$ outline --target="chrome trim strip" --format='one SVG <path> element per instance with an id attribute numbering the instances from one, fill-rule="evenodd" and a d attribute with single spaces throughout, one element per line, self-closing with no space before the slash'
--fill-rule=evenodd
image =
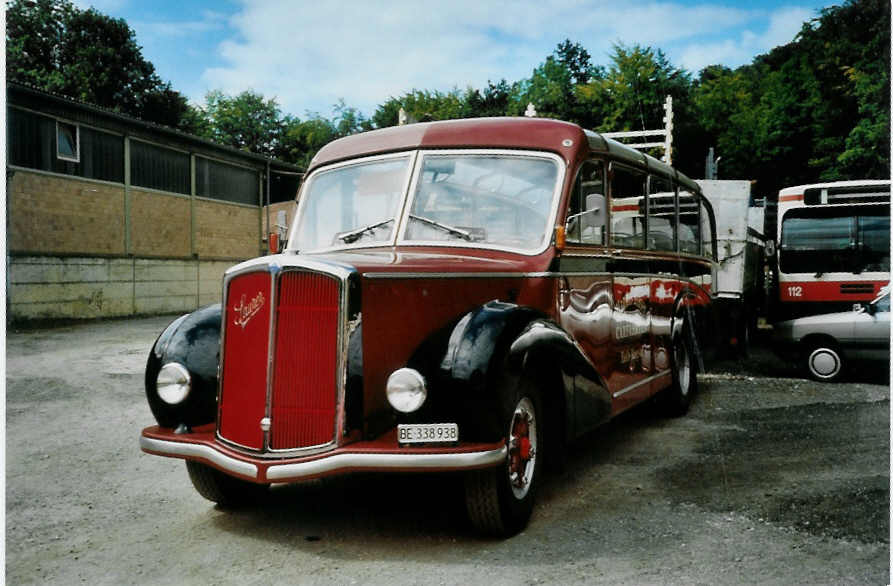
<path id="1" fill-rule="evenodd" d="M 617 398 L 642 386 L 658 378 L 672 373 L 671 369 L 667 369 L 635 383 L 613 393 L 612 397 Z"/>
<path id="2" fill-rule="evenodd" d="M 542 278 L 559 276 L 559 273 L 541 272 L 433 272 L 429 273 L 417 272 L 383 272 L 381 273 L 364 273 L 362 278 L 375 279 L 420 279 L 429 278 L 433 279 L 454 278 Z"/>
<path id="3" fill-rule="evenodd" d="M 350 468 L 393 469 L 463 469 L 496 465 L 504 461 L 507 455 L 507 448 L 503 446 L 498 449 L 481 452 L 438 454 L 385 454 L 355 453 L 339 454 L 307 462 L 269 466 L 266 476 L 269 481 L 283 480 L 291 478 L 313 476 Z"/>
<path id="4" fill-rule="evenodd" d="M 547 271 L 543 272 L 471 272 L 459 273 L 433 272 L 429 273 L 415 272 L 397 272 L 363 273 L 363 279 L 447 279 L 470 278 L 551 278 L 592 276 L 603 277 L 639 278 L 643 277 L 664 279 L 668 277 L 700 287 L 703 286 L 690 277 L 674 274 L 669 275 L 654 273 L 627 273 L 600 271 L 586 272 L 558 272 Z"/>
<path id="5" fill-rule="evenodd" d="M 188 443 L 174 442 L 140 436 L 140 449 L 172 456 L 183 456 L 201 458 L 205 459 L 224 469 L 237 474 L 254 478 L 258 477 L 258 470 L 256 465 L 241 461 L 225 455 L 209 446 Z"/>
<path id="6" fill-rule="evenodd" d="M 266 382 L 266 390 L 264 410 L 264 419 L 271 423 L 272 413 L 272 404 L 273 382 L 276 347 L 276 328 L 278 324 L 278 294 L 279 282 L 282 272 L 280 266 L 276 262 L 269 264 L 270 288 L 270 313 L 268 326 Z M 265 430 L 262 429 L 262 451 L 269 451 L 271 444 L 271 433 L 272 427 L 270 423 Z"/>

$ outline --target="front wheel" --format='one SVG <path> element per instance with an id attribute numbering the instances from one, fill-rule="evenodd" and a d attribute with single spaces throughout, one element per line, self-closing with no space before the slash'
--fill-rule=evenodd
<path id="1" fill-rule="evenodd" d="M 234 507 L 244 506 L 258 502 L 266 492 L 268 485 L 249 482 L 228 475 L 214 468 L 199 462 L 187 460 L 186 464 L 188 473 L 194 487 L 200 495 L 209 500 L 223 506 Z"/>
<path id="2" fill-rule="evenodd" d="M 486 534 L 505 537 L 515 534 L 526 526 L 532 512 L 535 494 L 542 466 L 539 454 L 542 448 L 542 419 L 538 417 L 539 410 L 539 396 L 532 389 L 520 394 L 514 402 L 514 407 L 506 419 L 508 435 L 506 441 L 508 452 L 506 462 L 498 467 L 470 472 L 466 475 L 465 488 L 468 515 L 475 528 Z"/>

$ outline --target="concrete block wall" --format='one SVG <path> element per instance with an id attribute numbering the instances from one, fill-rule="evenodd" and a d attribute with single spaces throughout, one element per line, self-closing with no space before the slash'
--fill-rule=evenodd
<path id="1" fill-rule="evenodd" d="M 75 318 L 103 318 L 191 311 L 203 305 L 220 301 L 222 290 L 222 274 L 234 261 L 216 261 L 164 259 L 19 256 L 11 258 L 8 266 L 10 315 L 14 321 Z"/>
<path id="2" fill-rule="evenodd" d="M 234 264 L 262 253 L 261 208 L 131 187 L 128 192 L 120 185 L 16 168 L 9 183 L 9 256 L 7 260 L 8 296 L 8 317 L 13 321 L 45 319 L 88 319 L 190 311 L 202 305 L 220 302 L 223 272 Z"/>
<path id="3" fill-rule="evenodd" d="M 142 256 L 190 257 L 192 252 L 191 247 L 191 206 L 190 197 L 131 189 L 131 234 L 133 255 Z"/>
<path id="4" fill-rule="evenodd" d="M 261 240 L 261 226 L 258 208 L 205 200 L 195 200 L 195 251 L 200 257 L 219 258 L 253 258 L 262 253 Z"/>
<path id="5" fill-rule="evenodd" d="M 235 263 L 227 261 L 204 261 L 198 264 L 198 280 L 199 306 L 203 306 L 211 303 L 221 302 L 223 277 L 225 271 Z"/>
<path id="6" fill-rule="evenodd" d="M 8 246 L 11 251 L 26 251 L 31 253 L 88 254 L 109 255 L 125 253 L 125 214 L 124 187 L 119 185 L 37 173 L 15 171 L 8 193 L 9 237 Z"/>

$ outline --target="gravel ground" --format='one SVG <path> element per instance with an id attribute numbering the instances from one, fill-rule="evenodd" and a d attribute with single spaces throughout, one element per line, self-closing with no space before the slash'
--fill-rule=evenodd
<path id="1" fill-rule="evenodd" d="M 252 510 L 232 511 L 213 506 L 193 491 L 181 461 L 142 454 L 138 447 L 139 429 L 154 422 L 143 397 L 142 374 L 149 347 L 170 317 L 95 323 L 7 334 L 6 579 L 9 584 L 455 584 L 889 584 L 889 501 L 890 439 L 889 371 L 876 365 L 859 368 L 853 381 L 835 385 L 808 382 L 765 349 L 756 348 L 749 360 L 723 362 L 700 379 L 700 394 L 687 417 L 665 420 L 647 404 L 625 414 L 573 446 L 566 471 L 545 481 L 529 528 L 504 542 L 476 537 L 464 519 L 459 476 L 359 475 L 273 488 L 268 502 Z"/>

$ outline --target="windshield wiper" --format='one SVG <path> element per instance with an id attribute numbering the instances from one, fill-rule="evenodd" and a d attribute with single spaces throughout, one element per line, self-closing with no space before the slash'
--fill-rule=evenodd
<path id="1" fill-rule="evenodd" d="M 339 235 L 338 238 L 344 242 L 350 244 L 358 240 L 364 233 L 375 230 L 375 229 L 385 225 L 394 221 L 394 218 L 390 218 L 385 220 L 365 226 L 361 228 Z"/>
<path id="2" fill-rule="evenodd" d="M 409 217 L 440 229 L 459 237 L 467 241 L 472 241 L 472 237 L 470 232 L 465 230 L 447 225 L 430 219 L 425 217 L 413 214 L 409 214 Z"/>

